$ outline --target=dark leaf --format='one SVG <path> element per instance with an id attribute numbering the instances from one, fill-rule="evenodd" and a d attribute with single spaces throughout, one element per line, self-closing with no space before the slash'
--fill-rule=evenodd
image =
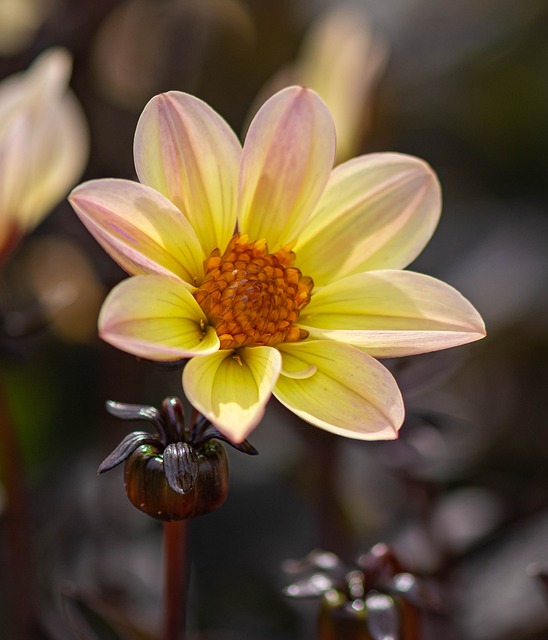
<path id="1" fill-rule="evenodd" d="M 410 603 L 420 608 L 435 611 L 441 611 L 443 608 L 443 603 L 439 592 L 436 588 L 436 585 L 417 578 L 409 573 L 397 573 L 386 589 L 395 595 L 401 595 Z"/>
<path id="2" fill-rule="evenodd" d="M 98 469 L 98 475 L 106 472 L 128 459 L 135 450 L 140 446 L 144 444 L 160 445 L 158 439 L 150 433 L 141 431 L 136 431 L 127 435 L 115 449 L 101 464 Z"/>
<path id="3" fill-rule="evenodd" d="M 62 599 L 65 615 L 74 633 L 75 637 L 79 640 L 123 640 L 123 636 L 121 636 L 106 617 L 90 606 L 81 596 L 72 585 L 64 585 L 62 593 Z"/>
<path id="4" fill-rule="evenodd" d="M 331 578 L 323 574 L 318 573 L 307 578 L 296 582 L 284 588 L 283 591 L 284 595 L 294 598 L 311 598 L 320 597 L 335 586 Z"/>
<path id="5" fill-rule="evenodd" d="M 344 566 L 340 558 L 335 553 L 317 549 L 310 552 L 305 558 L 297 560 L 288 560 L 283 563 L 283 570 L 287 573 L 293 575 L 312 569 L 327 571 L 339 570 L 340 574 L 344 572 Z"/>
<path id="6" fill-rule="evenodd" d="M 178 493 L 185 494 L 190 492 L 193 488 L 198 476 L 198 460 L 194 449 L 186 443 L 178 442 L 167 445 L 163 454 L 164 470 L 168 484 L 172 489 Z"/>
<path id="7" fill-rule="evenodd" d="M 387 595 L 376 592 L 372 592 L 365 598 L 365 603 L 368 614 L 368 628 L 373 640 L 401 640 L 400 631 L 400 627 L 399 612 L 393 599 Z"/>
<path id="8" fill-rule="evenodd" d="M 216 429 L 213 425 L 209 424 L 195 440 L 194 444 L 198 447 L 206 441 L 212 439 L 220 440 L 240 451 L 249 455 L 258 455 L 259 452 L 246 440 L 239 444 L 234 443 Z"/>
<path id="9" fill-rule="evenodd" d="M 144 420 L 149 422 L 155 426 L 159 431 L 161 433 L 163 429 L 160 413 L 155 407 L 146 405 L 141 405 L 121 403 L 109 400 L 106 404 L 107 411 L 112 415 L 124 420 Z"/>

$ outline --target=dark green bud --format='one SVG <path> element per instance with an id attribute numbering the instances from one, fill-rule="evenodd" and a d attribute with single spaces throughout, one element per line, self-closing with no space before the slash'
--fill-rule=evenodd
<path id="1" fill-rule="evenodd" d="M 182 520 L 211 512 L 221 506 L 227 497 L 229 484 L 229 471 L 226 453 L 222 445 L 214 441 L 208 441 L 197 451 L 188 445 L 183 444 L 168 458 L 171 469 L 175 466 L 175 473 L 171 473 L 172 477 L 168 480 L 169 467 L 166 460 L 166 449 L 163 454 L 158 448 L 152 445 L 142 445 L 134 451 L 125 464 L 125 486 L 128 497 L 134 506 L 152 517 L 162 520 Z"/>
<path id="2" fill-rule="evenodd" d="M 160 411 L 150 406 L 124 404 L 112 402 L 106 403 L 109 412 L 123 419 L 147 421 L 155 427 L 156 435 L 145 431 L 135 431 L 127 435 L 111 454 L 100 465 L 98 472 L 103 473 L 125 461 L 125 486 L 127 495 L 134 506 L 154 518 L 166 521 L 187 519 L 213 511 L 222 505 L 227 496 L 229 484 L 228 459 L 224 448 L 217 440 L 222 440 L 244 453 L 255 456 L 258 452 L 246 441 L 237 445 L 231 442 L 203 417 L 199 418 L 191 429 L 185 426 L 182 402 L 177 398 L 171 397 L 164 400 Z"/>

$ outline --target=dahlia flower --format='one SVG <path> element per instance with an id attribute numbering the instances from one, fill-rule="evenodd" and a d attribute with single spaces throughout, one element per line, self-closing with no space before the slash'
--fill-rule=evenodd
<path id="1" fill-rule="evenodd" d="M 365 440 L 395 438 L 404 416 L 402 397 L 392 374 L 376 359 L 427 352 L 471 342 L 484 336 L 484 325 L 476 309 L 452 287 L 432 277 L 402 270 L 417 256 L 431 236 L 440 215 L 440 188 L 431 168 L 418 158 L 392 153 L 367 154 L 333 168 L 336 142 L 333 121 L 327 108 L 315 92 L 301 87 L 288 87 L 270 98 L 255 116 L 242 147 L 227 123 L 203 101 L 184 93 L 170 92 L 154 97 L 144 109 L 136 129 L 134 152 L 138 182 L 105 178 L 84 183 L 71 192 L 70 202 L 85 225 L 107 252 L 132 276 L 116 286 L 106 298 L 99 319 L 99 333 L 106 342 L 136 356 L 162 361 L 185 359 L 182 384 L 189 401 L 227 437 L 239 444 L 259 422 L 271 394 L 305 421 L 337 434 Z"/>

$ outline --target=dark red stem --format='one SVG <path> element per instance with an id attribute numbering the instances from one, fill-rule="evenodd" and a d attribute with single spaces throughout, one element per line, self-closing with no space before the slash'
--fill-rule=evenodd
<path id="1" fill-rule="evenodd" d="M 187 582 L 187 520 L 164 522 L 164 615 L 163 640 L 185 640 L 186 634 Z"/>

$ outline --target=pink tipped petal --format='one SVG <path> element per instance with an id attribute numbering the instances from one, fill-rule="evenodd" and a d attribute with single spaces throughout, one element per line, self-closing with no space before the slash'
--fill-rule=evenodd
<path id="1" fill-rule="evenodd" d="M 38 57 L 28 71 L 12 75 L 0 83 L 0 207 L 3 221 L 9 225 L 14 224 L 22 231 L 30 230 L 63 198 L 82 172 L 88 156 L 88 133 L 84 114 L 74 95 L 67 88 L 71 67 L 71 58 L 68 52 L 62 49 L 55 48 L 46 51 Z"/>
<path id="2" fill-rule="evenodd" d="M 426 275 L 405 271 L 387 270 L 353 275 L 325 287 L 313 294 L 312 299 L 298 324 L 310 332 L 311 337 L 328 339 L 352 344 L 361 348 L 376 357 L 390 357 L 411 355 L 439 350 L 475 341 L 485 336 L 484 322 L 476 309 L 457 291 L 447 284 Z"/>
<path id="3" fill-rule="evenodd" d="M 79 104 L 72 93 L 68 93 L 56 103 L 42 106 L 42 114 L 31 123 L 31 139 L 25 147 L 25 173 L 26 179 L 25 192 L 19 204 L 18 216 L 28 230 L 36 226 L 67 193 L 81 175 L 88 160 L 89 148 L 88 131 L 85 117 Z"/>
<path id="4" fill-rule="evenodd" d="M 296 370 L 315 366 L 316 370 L 311 376 L 301 379 L 280 375 L 273 393 L 278 400 L 305 421 L 338 435 L 363 440 L 394 439 L 404 419 L 404 410 L 402 398 L 396 382 L 388 370 L 373 358 L 349 345 L 328 341 L 309 340 L 301 343 L 285 344 L 281 347 L 284 369 Z"/>
<path id="5" fill-rule="evenodd" d="M 379 153 L 362 156 L 346 162 L 335 169 L 323 195 L 301 235 L 295 250 L 300 270 L 313 278 L 316 285 L 322 285 L 350 274 L 377 269 L 397 269 L 406 267 L 422 250 L 431 237 L 439 219 L 441 207 L 441 191 L 436 175 L 426 163 L 414 157 L 392 153 Z"/>
<path id="6" fill-rule="evenodd" d="M 135 135 L 134 152 L 136 169 L 140 181 L 156 189 L 174 203 L 186 216 L 198 234 L 204 251 L 208 256 L 216 247 L 223 251 L 234 231 L 236 218 L 238 174 L 241 155 L 241 146 L 236 136 L 225 121 L 210 107 L 199 99 L 184 93 L 173 91 L 155 96 L 146 106 L 139 120 Z"/>
<path id="7" fill-rule="evenodd" d="M 99 333 L 102 339 L 120 349 L 134 355 L 153 360 L 168 361 L 213 353 L 219 349 L 219 340 L 213 328 L 207 325 L 207 320 L 192 295 L 180 280 L 159 276 L 135 276 L 124 281 L 115 287 L 107 297 L 99 317 Z"/>
<path id="8" fill-rule="evenodd" d="M 25 167 L 28 160 L 25 151 L 31 139 L 31 129 L 27 118 L 23 115 L 13 119 L 8 129 L 0 132 L 0 228 L 1 246 L 6 238 L 13 230 L 14 224 L 22 230 L 23 222 L 17 216 L 19 204 L 28 186 L 25 179 L 20 178 L 25 175 Z"/>
<path id="9" fill-rule="evenodd" d="M 281 91 L 268 100 L 259 111 L 251 124 L 245 141 L 240 176 L 240 201 L 238 217 L 240 230 L 254 239 L 265 238 L 272 252 L 295 239 L 323 191 L 333 165 L 335 150 L 335 135 L 333 121 L 325 105 L 315 92 L 299 87 L 291 87 Z"/>
<path id="10" fill-rule="evenodd" d="M 265 408 L 277 379 L 281 368 L 281 356 L 277 350 L 269 347 L 240 348 L 237 353 L 229 350 L 222 350 L 203 358 L 195 358 L 186 365 L 183 374 L 183 386 L 186 395 L 194 407 L 210 420 L 222 433 L 235 443 L 241 443 L 260 421 L 264 414 Z"/>
<path id="11" fill-rule="evenodd" d="M 148 274 L 175 275 L 193 286 L 203 275 L 203 261 L 205 257 L 198 239 L 193 229 L 182 213 L 168 200 L 158 192 L 144 185 L 126 180 L 105 179 L 87 182 L 74 189 L 68 200 L 87 228 L 106 251 L 131 275 Z"/>

